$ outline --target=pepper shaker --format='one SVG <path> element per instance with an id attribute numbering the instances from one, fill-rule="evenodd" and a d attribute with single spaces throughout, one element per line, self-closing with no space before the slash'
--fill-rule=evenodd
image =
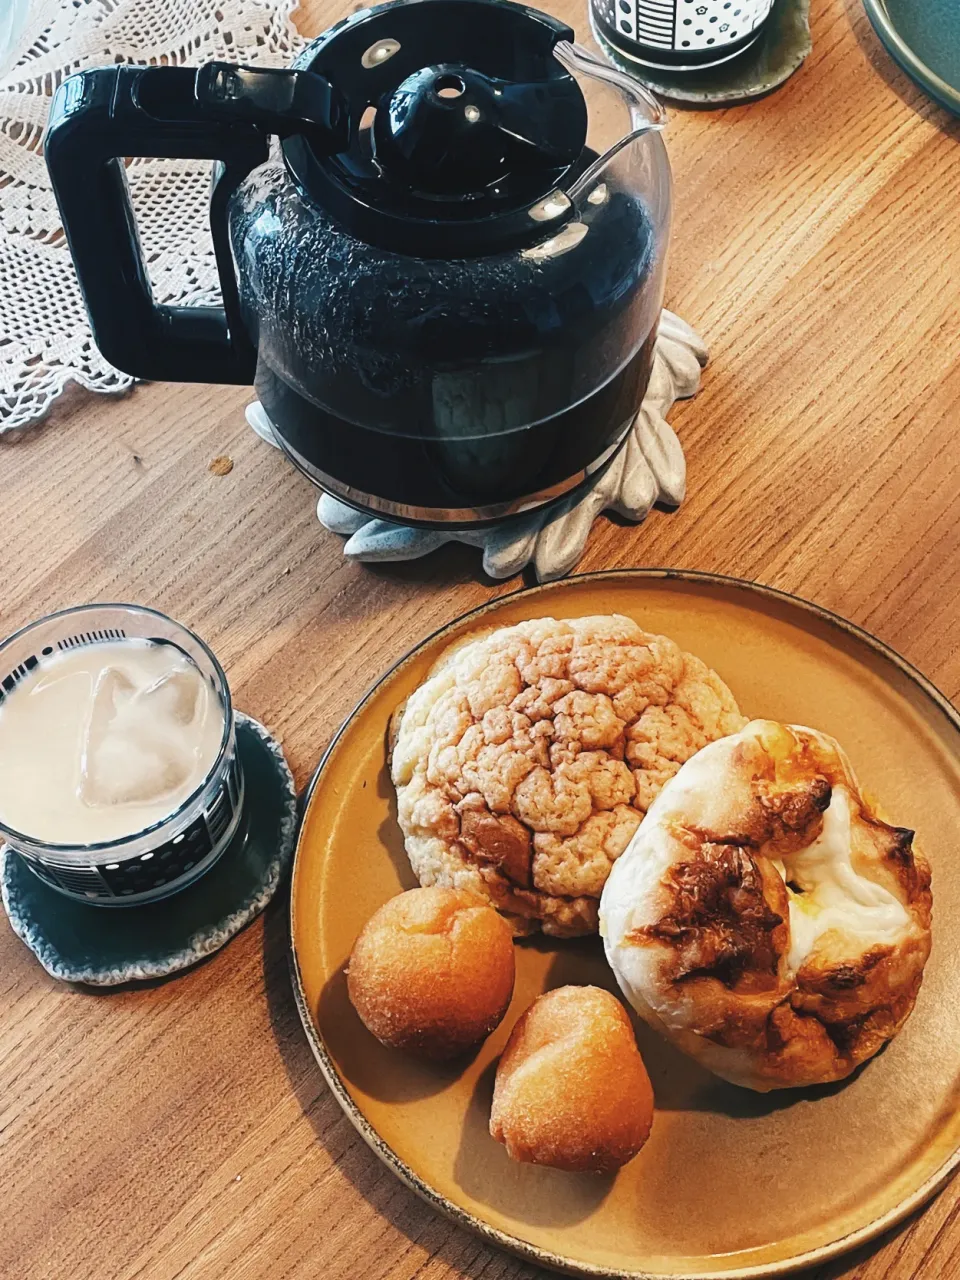
<path id="1" fill-rule="evenodd" d="M 603 38 L 622 54 L 644 66 L 675 71 L 696 70 L 719 64 L 737 56 L 758 39 L 773 7 L 774 0 L 590 0 L 593 21 Z"/>

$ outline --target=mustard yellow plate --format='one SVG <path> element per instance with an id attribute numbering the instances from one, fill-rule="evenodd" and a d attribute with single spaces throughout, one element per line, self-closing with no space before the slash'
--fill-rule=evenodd
<path id="1" fill-rule="evenodd" d="M 898 1222 L 941 1187 L 960 1160 L 960 944 L 960 718 L 947 700 L 903 660 L 876 640 L 816 607 L 761 587 L 708 575 L 636 571 L 584 576 L 502 598 L 427 639 L 368 693 L 331 745 L 314 780 L 295 861 L 292 892 L 293 972 L 301 1016 L 321 1069 L 343 1108 L 374 1151 L 411 1187 L 452 1219 L 536 1263 L 580 1275 L 626 1277 L 748 1277 L 787 1274 L 861 1244 Z M 446 1069 L 423 1065 L 378 1045 L 361 1024 L 347 1000 L 344 967 L 357 933 L 380 903 L 415 883 L 405 857 L 386 765 L 388 717 L 422 680 L 444 647 L 473 628 L 550 615 L 562 617 L 615 612 L 631 615 L 646 629 L 667 634 L 719 671 L 747 714 L 807 724 L 835 735 L 846 746 L 863 783 L 898 824 L 914 827 L 934 869 L 934 947 L 916 1009 L 897 1040 L 848 1082 L 816 1090 L 757 1095 L 715 1079 L 641 1026 L 637 1037 L 654 1085 L 657 1111 L 651 1139 L 638 1157 L 615 1177 L 574 1175 L 512 1163 L 487 1131 L 494 1065 L 517 1016 L 542 990 L 571 982 L 614 986 L 597 941 L 519 943 L 516 996 L 505 1020 L 473 1061 Z"/>

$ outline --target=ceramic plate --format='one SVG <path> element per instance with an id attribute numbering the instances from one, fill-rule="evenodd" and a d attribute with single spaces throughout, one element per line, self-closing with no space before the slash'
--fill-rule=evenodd
<path id="1" fill-rule="evenodd" d="M 873 25 L 888 51 L 921 88 L 949 111 L 960 116 L 960 5 L 957 0 L 864 0 L 866 11 Z"/>
<path id="2" fill-rule="evenodd" d="M 960 716 L 922 676 L 870 636 L 813 606 L 760 587 L 706 575 L 634 571 L 584 576 L 508 596 L 450 625 L 409 654 L 367 695 L 332 743 L 315 778 L 295 860 L 291 905 L 294 980 L 303 1023 L 328 1084 L 361 1134 L 393 1171 L 438 1209 L 495 1243 L 542 1264 L 578 1274 L 624 1277 L 741 1277 L 783 1274 L 824 1260 L 881 1233 L 934 1193 L 958 1163 L 960 1126 L 960 949 L 951 943 L 952 922 L 960 916 L 960 863 L 954 854 L 960 825 Z M 614 612 L 629 614 L 649 630 L 666 633 L 714 667 L 731 687 L 745 713 L 814 725 L 842 739 L 865 785 L 900 824 L 915 826 L 934 870 L 934 947 L 916 1009 L 899 1038 L 846 1084 L 760 1096 L 720 1082 L 641 1026 L 637 1037 L 653 1081 L 658 1109 L 651 1138 L 639 1157 L 612 1179 L 515 1165 L 486 1131 L 495 1061 L 516 1018 L 541 990 L 571 982 L 613 985 L 597 940 L 519 944 L 515 999 L 502 1025 L 471 1063 L 441 1071 L 381 1047 L 363 1028 L 347 1000 L 343 967 L 361 926 L 385 899 L 415 883 L 406 861 L 385 763 L 387 718 L 421 681 L 445 645 L 472 628 L 542 616 L 573 616 Z"/>

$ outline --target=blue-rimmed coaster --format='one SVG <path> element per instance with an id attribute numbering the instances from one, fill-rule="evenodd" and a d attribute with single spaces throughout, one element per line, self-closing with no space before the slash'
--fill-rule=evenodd
<path id="1" fill-rule="evenodd" d="M 65 896 L 36 877 L 18 855 L 4 846 L 0 871 L 0 890 L 11 927 L 54 978 L 104 987 L 174 974 L 216 951 L 264 909 L 273 896 L 292 857 L 298 820 L 295 784 L 280 746 L 258 721 L 237 712 L 237 747 L 245 784 L 244 808 L 237 833 L 214 866 L 195 882 L 167 899 L 139 906 L 107 908 L 88 905 Z"/>

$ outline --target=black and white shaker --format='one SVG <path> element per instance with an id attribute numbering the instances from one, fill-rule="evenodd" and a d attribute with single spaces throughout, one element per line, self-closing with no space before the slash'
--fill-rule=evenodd
<path id="1" fill-rule="evenodd" d="M 675 71 L 700 69 L 721 63 L 738 55 L 758 39 L 773 7 L 774 0 L 590 0 L 592 18 L 600 35 L 620 53 L 644 66 Z"/>

